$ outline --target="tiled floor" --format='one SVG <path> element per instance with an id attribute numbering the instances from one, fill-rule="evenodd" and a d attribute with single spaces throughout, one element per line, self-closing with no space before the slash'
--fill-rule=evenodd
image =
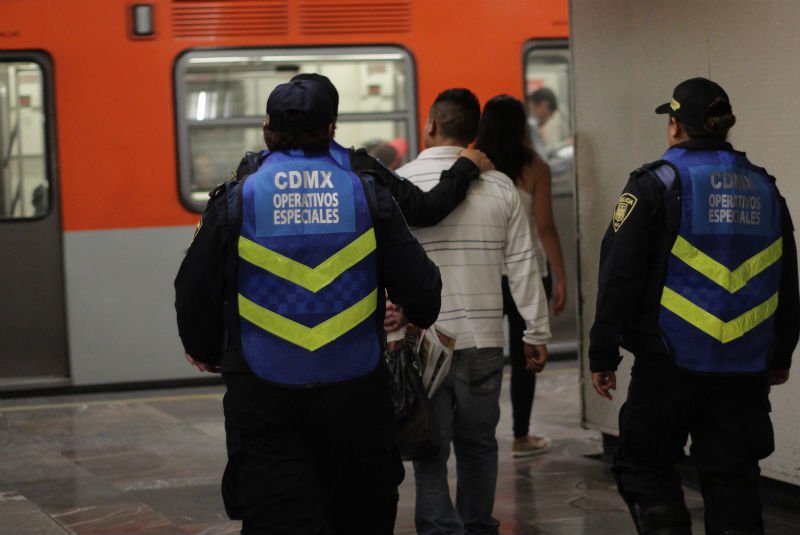
<path id="1" fill-rule="evenodd" d="M 222 386 L 180 389 L 8 400 L 0 400 L 0 535 L 131 535 L 218 535 L 239 533 L 238 523 L 227 521 L 218 491 L 225 458 L 221 404 Z M 535 431 L 555 438 L 552 451 L 526 460 L 511 460 L 510 410 L 507 392 L 503 393 L 503 416 L 498 431 L 501 453 L 495 514 L 501 521 L 501 534 L 554 535 L 634 534 L 633 526 L 616 491 L 607 465 L 588 456 L 601 452 L 598 434 L 579 428 L 577 369 L 572 362 L 554 364 L 540 378 L 534 417 Z M 765 515 L 769 535 L 800 533 L 800 512 L 767 508 Z M 407 464 L 407 479 L 403 482 L 396 534 L 413 534 L 413 470 Z M 697 492 L 689 489 L 687 494 L 697 533 L 702 533 L 702 508 Z"/>

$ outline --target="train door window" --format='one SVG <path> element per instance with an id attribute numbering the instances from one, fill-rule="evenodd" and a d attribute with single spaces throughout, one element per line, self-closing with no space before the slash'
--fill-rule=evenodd
<path id="1" fill-rule="evenodd" d="M 417 138 L 414 71 L 410 55 L 399 47 L 349 47 L 316 49 L 275 49 L 201 50 L 189 51 L 180 57 L 175 68 L 179 176 L 182 198 L 187 207 L 196 210 L 203 209 L 209 189 L 230 176 L 245 151 L 259 151 L 264 149 L 261 127 L 264 119 L 267 95 L 279 84 L 287 82 L 297 73 L 319 73 L 331 79 L 340 94 L 336 140 L 344 146 L 365 147 L 389 166 L 397 166 L 415 156 Z"/>
<path id="2" fill-rule="evenodd" d="M 531 132 L 537 152 L 541 152 L 551 166 L 553 195 L 571 195 L 573 190 L 574 158 L 570 88 L 570 55 L 567 40 L 529 41 L 524 50 L 524 92 L 526 96 L 531 124 Z M 536 119 L 536 113 L 529 97 L 539 90 L 538 96 L 544 96 L 549 89 L 556 100 L 557 106 L 555 113 L 541 124 Z"/>
<path id="3" fill-rule="evenodd" d="M 49 212 L 49 185 L 46 152 L 46 118 L 44 106 L 44 74 L 41 66 L 34 61 L 16 60 L 5 60 L 0 57 L 0 219 L 5 220 L 29 219 L 42 217 Z"/>

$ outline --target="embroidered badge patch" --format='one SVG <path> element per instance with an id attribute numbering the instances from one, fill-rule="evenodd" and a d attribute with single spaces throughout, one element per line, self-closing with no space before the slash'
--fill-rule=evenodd
<path id="1" fill-rule="evenodd" d="M 615 209 L 612 222 L 614 230 L 616 233 L 629 216 L 633 210 L 638 201 L 637 197 L 629 193 L 623 193 L 620 197 Z"/>

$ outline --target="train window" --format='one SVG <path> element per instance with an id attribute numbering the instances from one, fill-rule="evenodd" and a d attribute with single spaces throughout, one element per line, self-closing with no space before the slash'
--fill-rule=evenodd
<path id="1" fill-rule="evenodd" d="M 0 220 L 13 220 L 43 217 L 50 211 L 49 185 L 46 154 L 46 124 L 44 84 L 44 75 L 41 65 L 33 61 L 0 58 Z"/>
<path id="2" fill-rule="evenodd" d="M 415 156 L 417 138 L 414 72 L 410 55 L 399 47 L 348 47 L 316 49 L 258 49 L 192 50 L 179 57 L 175 68 L 179 177 L 183 201 L 190 209 L 201 210 L 205 204 L 208 191 L 231 174 L 245 151 L 259 151 L 264 148 L 261 127 L 265 114 L 266 98 L 275 86 L 288 81 L 297 73 L 318 73 L 329 77 L 337 88 L 340 96 L 336 138 L 344 146 L 365 147 L 393 167 Z"/>
<path id="3" fill-rule="evenodd" d="M 525 91 L 531 123 L 531 131 L 535 147 L 547 160 L 551 167 L 553 180 L 552 185 L 554 195 L 569 195 L 573 193 L 574 175 L 574 152 L 571 114 L 570 81 L 570 56 L 567 40 L 529 41 L 524 50 L 524 75 Z M 537 111 L 529 99 L 531 95 L 542 89 L 551 90 L 556 100 L 557 106 L 556 111 L 548 118 L 546 112 Z"/>

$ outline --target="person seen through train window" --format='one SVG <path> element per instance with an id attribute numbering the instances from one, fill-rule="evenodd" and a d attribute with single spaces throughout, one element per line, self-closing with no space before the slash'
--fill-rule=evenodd
<path id="1" fill-rule="evenodd" d="M 529 228 L 545 290 L 551 301 L 552 313 L 555 317 L 563 310 L 566 302 L 566 277 L 561 247 L 552 212 L 550 173 L 549 166 L 533 149 L 529 138 L 524 104 L 516 98 L 502 94 L 489 100 L 484 108 L 475 145 L 491 159 L 497 169 L 513 179 L 529 224 Z M 551 443 L 551 438 L 544 436 L 529 435 L 530 420 L 535 393 L 536 375 L 527 366 L 522 339 L 525 323 L 515 305 L 509 289 L 507 277 L 503 277 L 503 304 L 509 327 L 509 346 L 512 371 L 510 390 L 512 408 L 514 440 L 512 444 L 512 455 L 516 457 L 527 456 L 546 451 Z M 548 269 L 548 260 L 555 279 L 554 285 Z"/>
<path id="2" fill-rule="evenodd" d="M 675 86 L 671 101 L 656 108 L 656 113 L 669 115 L 666 125 L 668 148 L 659 160 L 634 170 L 614 209 L 611 222 L 602 241 L 595 320 L 590 335 L 589 357 L 593 386 L 600 396 L 611 399 L 622 346 L 634 354 L 630 386 L 619 416 L 619 444 L 612 464 L 619 490 L 628 505 L 639 534 L 691 535 L 691 520 L 675 465 L 683 456 L 687 439 L 691 436 L 691 456 L 698 471 L 705 508 L 705 533 L 711 535 L 764 534 L 759 488 L 759 461 L 774 451 L 774 439 L 770 416 L 769 387 L 787 382 L 793 353 L 800 333 L 800 315 L 796 247 L 790 214 L 774 178 L 727 142 L 729 129 L 737 122 L 727 93 L 715 81 L 694 77 Z"/>
<path id="3" fill-rule="evenodd" d="M 278 85 L 268 97 L 264 136 L 270 155 L 257 170 L 243 180 L 225 183 L 213 192 L 175 281 L 178 328 L 189 362 L 204 371 L 222 371 L 227 389 L 224 400 L 228 462 L 222 481 L 223 500 L 230 518 L 242 520 L 242 534 L 389 535 L 393 532 L 403 468 L 395 442 L 394 415 L 385 360 L 384 294 L 402 306 L 410 321 L 425 327 L 434 323 L 440 308 L 441 281 L 439 271 L 415 240 L 386 187 L 341 165 L 328 153 L 334 127 L 333 107 L 323 87 L 307 79 Z"/>
<path id="4" fill-rule="evenodd" d="M 443 285 L 442 310 L 436 322 L 457 335 L 450 371 L 431 399 L 441 430 L 441 446 L 436 456 L 414 462 L 416 490 L 415 524 L 419 535 L 476 533 L 497 535 L 499 522 L 492 516 L 498 467 L 498 453 L 495 433 L 500 413 L 499 398 L 502 381 L 504 336 L 501 280 L 503 272 L 508 273 L 512 295 L 526 323 L 523 339 L 529 368 L 535 373 L 543 370 L 547 357 L 546 343 L 550 336 L 547 303 L 530 235 L 530 229 L 512 181 L 500 171 L 485 171 L 471 186 L 464 201 L 437 226 L 414 229 L 415 233 L 430 257 L 441 268 Z M 451 166 L 463 149 L 475 139 L 480 117 L 480 105 L 474 94 L 466 89 L 450 89 L 439 94 L 431 107 L 424 131 L 425 150 L 413 161 L 398 169 L 397 173 L 424 189 L 431 189 L 438 182 L 441 171 Z M 449 494 L 447 466 L 452 441 L 457 467 L 457 497 L 455 508 Z"/>

